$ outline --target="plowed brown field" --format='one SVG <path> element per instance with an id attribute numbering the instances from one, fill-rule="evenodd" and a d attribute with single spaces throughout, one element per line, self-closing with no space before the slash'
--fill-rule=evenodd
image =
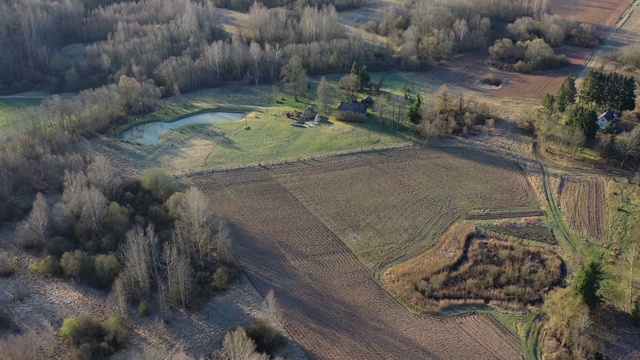
<path id="1" fill-rule="evenodd" d="M 593 54 L 595 49 L 589 49 L 570 47 L 556 49 L 556 54 L 564 54 L 570 60 L 570 65 L 556 70 L 537 72 L 531 74 L 509 73 L 493 69 L 483 62 L 488 58 L 487 50 L 462 55 L 454 58 L 444 64 L 417 76 L 437 84 L 446 84 L 463 87 L 478 92 L 505 97 L 518 97 L 536 99 L 540 99 L 547 93 L 556 93 L 564 79 L 569 75 L 578 76 Z M 588 23 L 594 25 L 598 34 L 602 37 L 606 36 L 626 11 L 633 0 L 551 0 L 550 5 L 550 13 L 561 15 L 573 20 Z M 507 82 L 499 90 L 483 89 L 477 86 L 476 82 L 486 74 L 493 74 Z"/>
<path id="2" fill-rule="evenodd" d="M 451 224 L 471 209 L 503 208 L 512 213 L 520 213 L 527 210 L 540 208 L 527 182 L 513 162 L 460 148 L 451 149 L 390 151 L 333 159 L 271 170 L 271 174 L 354 252 L 363 263 L 375 272 L 379 272 L 391 265 L 409 260 L 432 247 Z"/>
<path id="3" fill-rule="evenodd" d="M 547 93 L 556 93 L 564 79 L 569 75 L 577 76 L 592 54 L 594 50 L 572 47 L 556 49 L 556 53 L 566 55 L 571 64 L 561 69 L 537 72 L 530 74 L 512 73 L 496 70 L 483 62 L 489 57 L 486 50 L 461 55 L 448 61 L 443 65 L 432 69 L 426 72 L 416 74 L 417 79 L 421 78 L 439 84 L 451 84 L 486 94 L 508 97 L 516 97 L 540 99 Z M 499 90 L 481 88 L 476 85 L 477 81 L 487 74 L 493 74 L 505 82 Z"/>
<path id="4" fill-rule="evenodd" d="M 406 225 L 386 230 L 400 237 L 423 243 L 414 249 L 427 249 L 434 240 L 420 238 L 433 232 L 403 221 L 402 217 L 409 216 L 422 219 L 423 227 L 447 226 L 464 212 L 445 208 L 474 199 L 479 204 L 494 202 L 482 190 L 488 187 L 499 202 L 509 200 L 515 204 L 532 202 L 531 193 L 512 163 L 481 154 L 442 153 L 436 150 L 406 150 L 341 157 L 271 169 L 238 170 L 193 178 L 193 182 L 208 193 L 218 214 L 229 220 L 233 239 L 232 248 L 247 275 L 261 294 L 273 289 L 285 313 L 285 327 L 297 342 L 315 359 L 521 359 L 521 354 L 511 335 L 498 332 L 479 315 L 442 319 L 412 314 L 399 304 L 374 280 L 373 273 L 363 265 L 343 241 L 299 200 L 306 197 L 310 204 L 319 201 L 325 205 L 323 213 L 333 206 L 336 214 L 346 223 L 360 211 L 372 216 L 362 227 L 375 227 L 378 222 L 391 223 L 384 217 L 393 218 Z M 386 209 L 383 201 L 364 202 L 356 200 L 361 196 L 390 201 Z M 436 226 L 431 218 L 437 212 L 445 220 Z M 455 187 L 475 182 L 477 186 L 461 191 Z M 379 252 L 394 251 L 396 247 L 380 246 Z M 435 189 L 429 198 L 424 189 Z M 339 199 L 352 191 L 351 197 Z M 357 201 L 356 205 L 350 206 L 348 201 Z M 379 233 L 390 239 L 389 234 Z"/>
<path id="5" fill-rule="evenodd" d="M 608 210 L 606 192 L 603 182 L 597 179 L 567 179 L 562 189 L 561 200 L 561 206 L 564 214 L 571 228 L 580 233 L 600 239 L 602 239 L 607 233 L 607 219 Z"/>
<path id="6" fill-rule="evenodd" d="M 606 32 L 617 22 L 632 2 L 632 0 L 552 0 L 550 3 L 550 13 L 557 14 L 566 17 L 572 20 L 592 24 L 599 30 Z"/>

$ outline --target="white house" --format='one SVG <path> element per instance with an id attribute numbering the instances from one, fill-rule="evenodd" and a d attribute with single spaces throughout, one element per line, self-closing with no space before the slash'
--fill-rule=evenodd
<path id="1" fill-rule="evenodd" d="M 614 112 L 610 110 L 607 110 L 607 111 L 598 116 L 597 123 L 598 125 L 601 130 L 604 130 L 610 122 L 612 122 L 614 127 L 619 119 L 620 115 L 620 113 L 618 112 Z"/>

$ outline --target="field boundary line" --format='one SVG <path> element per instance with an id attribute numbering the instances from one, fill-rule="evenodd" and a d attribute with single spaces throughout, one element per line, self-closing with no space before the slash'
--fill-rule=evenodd
<path id="1" fill-rule="evenodd" d="M 407 149 L 415 147 L 420 145 L 412 141 L 407 141 L 402 143 L 393 145 L 357 149 L 340 151 L 302 157 L 270 161 L 257 163 L 243 164 L 232 166 L 221 167 L 204 170 L 191 171 L 175 176 L 179 179 L 187 179 L 219 173 L 250 169 L 268 169 L 280 165 L 289 165 L 309 161 L 320 160 L 330 158 L 388 151 Z"/>

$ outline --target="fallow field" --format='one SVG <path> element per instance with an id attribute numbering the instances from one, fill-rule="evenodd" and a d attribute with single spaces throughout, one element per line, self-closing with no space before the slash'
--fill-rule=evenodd
<path id="1" fill-rule="evenodd" d="M 432 247 L 446 229 L 456 220 L 468 212 L 489 209 L 495 212 L 499 209 L 514 213 L 513 217 L 518 217 L 518 213 L 539 210 L 539 205 L 525 178 L 521 174 L 516 164 L 508 160 L 461 148 L 441 148 L 437 150 L 414 150 L 381 152 L 357 156 L 352 156 L 273 169 L 271 175 L 346 244 L 366 266 L 375 272 L 379 272 L 396 263 L 408 260 Z"/>
<path id="2" fill-rule="evenodd" d="M 485 316 L 471 315 L 444 319 L 412 314 L 390 296 L 375 280 L 380 271 L 396 263 L 410 259 L 432 247 L 446 229 L 469 210 L 489 207 L 528 211 L 538 206 L 533 192 L 515 164 L 503 158 L 462 148 L 440 149 L 411 149 L 369 153 L 287 164 L 266 168 L 229 171 L 194 177 L 189 180 L 209 194 L 217 213 L 229 220 L 233 237 L 232 248 L 241 265 L 258 291 L 264 294 L 272 288 L 285 311 L 285 328 L 313 359 L 432 358 L 465 359 L 472 353 L 476 359 L 515 359 L 521 357 L 519 340 L 511 334 L 498 330 Z"/>
<path id="3" fill-rule="evenodd" d="M 579 179 L 569 178 L 564 180 L 560 201 L 561 207 L 568 223 L 573 230 L 580 234 L 589 236 L 596 239 L 603 240 L 607 234 L 608 216 L 608 203 L 606 187 L 604 183 L 598 179 Z"/>

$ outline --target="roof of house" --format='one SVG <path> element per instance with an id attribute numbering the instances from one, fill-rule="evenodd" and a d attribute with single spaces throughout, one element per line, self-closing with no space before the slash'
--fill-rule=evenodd
<path id="1" fill-rule="evenodd" d="M 338 108 L 339 111 L 350 111 L 365 114 L 367 113 L 367 107 L 366 105 L 362 103 L 346 102 L 341 102 Z"/>
<path id="2" fill-rule="evenodd" d="M 613 121 L 617 119 L 620 115 L 620 113 L 614 112 L 610 110 L 608 110 L 602 114 L 598 117 L 598 120 L 604 119 L 608 121 Z"/>

